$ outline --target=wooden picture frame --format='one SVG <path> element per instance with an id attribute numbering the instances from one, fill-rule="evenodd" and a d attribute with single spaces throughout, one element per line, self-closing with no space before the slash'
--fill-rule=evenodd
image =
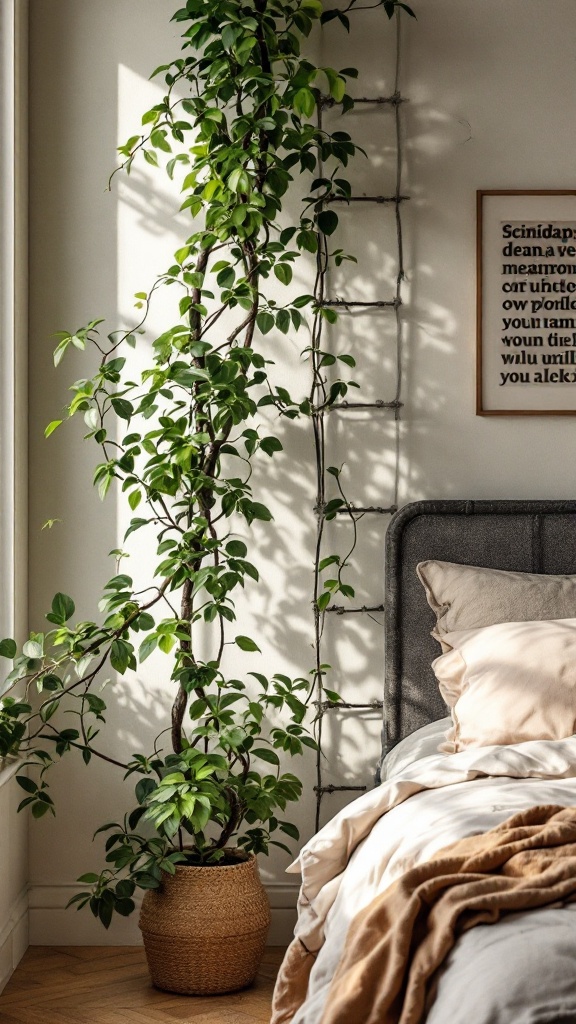
<path id="1" fill-rule="evenodd" d="M 477 357 L 476 414 L 482 416 L 576 416 L 576 190 L 478 190 L 477 195 Z"/>

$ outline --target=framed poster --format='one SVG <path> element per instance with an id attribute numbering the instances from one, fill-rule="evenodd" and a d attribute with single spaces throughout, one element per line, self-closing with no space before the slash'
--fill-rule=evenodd
<path id="1" fill-rule="evenodd" d="M 477 415 L 576 415 L 576 190 L 484 190 L 477 194 Z"/>

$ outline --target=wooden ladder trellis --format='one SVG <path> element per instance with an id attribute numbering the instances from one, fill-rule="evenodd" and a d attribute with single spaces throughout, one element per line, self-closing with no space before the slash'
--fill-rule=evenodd
<path id="1" fill-rule="evenodd" d="M 325 273 L 317 273 L 315 298 L 319 306 L 335 308 L 345 313 L 352 309 L 380 309 L 394 312 L 396 334 L 396 380 L 394 396 L 390 401 L 379 399 L 372 402 L 341 401 L 328 408 L 331 415 L 362 409 L 393 414 L 395 425 L 395 465 L 391 504 L 383 506 L 361 506 L 349 503 L 335 512 L 358 520 L 367 514 L 388 516 L 396 511 L 398 503 L 400 457 L 400 427 L 402 402 L 402 355 L 403 333 L 401 314 L 404 265 L 403 232 L 401 206 L 410 198 L 402 193 L 403 156 L 401 107 L 405 100 L 400 91 L 401 17 L 396 13 L 396 42 L 393 92 L 388 96 L 355 98 L 355 104 L 385 105 L 393 108 L 396 158 L 394 195 L 352 196 L 349 200 L 332 196 L 331 202 L 371 203 L 381 206 L 394 206 L 396 231 L 396 282 L 393 296 L 373 301 L 346 300 L 325 295 Z M 314 584 L 316 711 L 316 737 L 318 744 L 316 763 L 316 830 L 319 826 L 323 795 L 338 792 L 363 792 L 368 787 L 361 785 L 324 785 L 323 717 L 337 710 L 355 712 L 383 709 L 381 698 L 365 703 L 324 700 L 322 641 L 325 614 L 347 615 L 380 612 L 385 608 L 380 604 L 357 607 L 332 604 L 323 613 L 318 609 L 317 600 L 320 592 L 319 565 L 325 524 L 326 490 L 326 448 L 325 427 L 326 411 L 322 407 L 320 378 L 322 317 L 317 317 L 312 339 L 313 401 L 313 417 L 317 478 L 317 492 L 315 510 L 317 516 L 316 565 Z M 323 109 L 336 104 L 327 97 L 318 107 L 318 129 L 323 130 Z M 328 263 L 326 238 L 323 238 L 317 266 L 326 268 Z"/>

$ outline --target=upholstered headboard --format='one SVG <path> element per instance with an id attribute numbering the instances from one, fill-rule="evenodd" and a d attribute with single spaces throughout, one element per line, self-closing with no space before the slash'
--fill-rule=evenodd
<path id="1" fill-rule="evenodd" d="M 576 501 L 480 501 L 438 500 L 412 503 L 399 510 L 392 519 L 387 532 L 385 583 L 385 626 L 386 660 L 384 698 L 383 746 L 384 753 L 414 729 L 446 715 L 447 710 L 440 696 L 430 663 L 441 651 L 429 633 L 436 621 L 416 574 L 416 564 L 426 558 L 509 570 L 556 574 L 576 574 Z"/>

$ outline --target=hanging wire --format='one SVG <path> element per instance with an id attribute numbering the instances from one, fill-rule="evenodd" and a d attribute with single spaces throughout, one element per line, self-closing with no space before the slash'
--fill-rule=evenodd
<path id="1" fill-rule="evenodd" d="M 396 377 L 393 401 L 378 400 L 370 403 L 342 401 L 333 405 L 328 411 L 340 413 L 355 409 L 392 410 L 394 417 L 394 477 L 391 504 L 384 506 L 358 506 L 349 503 L 335 512 L 358 521 L 367 513 L 389 515 L 397 510 L 399 494 L 402 396 L 403 390 L 403 368 L 402 363 L 403 329 L 401 311 L 403 299 L 402 288 L 405 277 L 403 232 L 401 206 L 410 198 L 402 193 L 403 151 L 401 107 L 405 100 L 400 91 L 401 61 L 401 17 L 396 13 L 396 39 L 393 95 L 383 97 L 355 97 L 355 104 L 391 105 L 394 111 L 396 162 L 394 195 L 352 197 L 351 202 L 371 202 L 377 205 L 393 205 L 396 230 L 396 275 L 394 297 L 368 302 L 326 296 L 328 262 L 327 238 L 321 234 L 317 258 L 314 296 L 317 308 L 334 307 L 345 313 L 352 309 L 373 308 L 392 311 L 395 319 L 396 341 Z M 322 642 L 326 613 L 372 615 L 385 610 L 383 605 L 355 607 L 332 605 L 321 612 L 318 607 L 320 588 L 320 565 L 325 522 L 326 492 L 326 450 L 325 417 L 326 386 L 321 367 L 321 347 L 324 317 L 317 315 L 314 321 L 311 349 L 312 381 L 310 396 L 315 448 L 317 488 L 315 509 L 317 521 L 314 583 L 314 624 L 316 719 L 316 738 L 318 745 L 316 757 L 316 807 L 315 826 L 319 829 L 323 795 L 338 792 L 362 792 L 367 786 L 354 785 L 324 785 L 325 755 L 322 748 L 324 714 L 333 711 L 359 712 L 382 709 L 384 703 L 378 699 L 367 703 L 328 700 L 324 699 Z M 318 106 L 317 123 L 319 132 L 323 132 L 323 110 L 337 104 L 325 97 Z M 323 177 L 322 157 L 318 153 L 318 176 Z M 328 197 L 327 202 L 336 201 L 336 197 Z"/>

